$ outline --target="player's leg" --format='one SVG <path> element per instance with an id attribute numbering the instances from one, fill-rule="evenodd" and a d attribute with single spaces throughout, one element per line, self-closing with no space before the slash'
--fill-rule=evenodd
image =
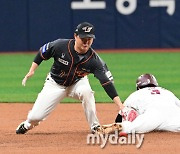
<path id="1" fill-rule="evenodd" d="M 122 124 L 122 132 L 129 133 L 134 133 L 132 132 L 141 133 L 146 133 L 154 130 L 158 130 L 156 129 L 163 123 L 164 119 L 162 115 L 155 109 L 151 110 L 149 110 L 145 112 L 146 113 L 140 115 L 132 122 L 128 121 L 124 121 L 120 124 Z"/>
<path id="2" fill-rule="evenodd" d="M 58 85 L 52 78 L 48 76 L 42 90 L 39 94 L 35 102 L 31 111 L 29 111 L 29 113 L 27 117 L 27 120 L 19 125 L 16 131 L 17 134 L 22 134 L 26 133 L 27 130 L 31 129 L 37 125 L 38 125 L 40 121 L 44 120 L 55 108 L 60 101 L 65 97 L 66 97 L 66 91 L 65 87 Z M 25 129 L 21 131 L 20 128 Z"/>
<path id="3" fill-rule="evenodd" d="M 162 114 L 166 117 L 165 118 L 164 122 L 160 125 L 159 130 L 169 131 L 174 132 L 180 132 L 180 108 L 178 106 L 176 107 L 171 106 L 170 110 L 168 107 L 167 112 L 165 112 Z"/>
<path id="4" fill-rule="evenodd" d="M 96 113 L 96 109 L 95 102 L 94 93 L 91 88 L 87 77 L 84 77 L 74 85 L 70 87 L 69 88 L 69 97 L 71 97 L 77 99 L 81 101 L 85 112 L 86 118 L 92 131 L 93 131 L 94 128 L 100 125 Z"/>

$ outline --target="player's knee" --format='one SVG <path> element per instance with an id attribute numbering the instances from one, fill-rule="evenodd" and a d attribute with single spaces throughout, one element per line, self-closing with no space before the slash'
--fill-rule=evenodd
<path id="1" fill-rule="evenodd" d="M 83 89 L 82 89 L 78 92 L 78 96 L 80 100 L 84 100 L 94 98 L 94 93 L 91 89 L 85 88 Z"/>

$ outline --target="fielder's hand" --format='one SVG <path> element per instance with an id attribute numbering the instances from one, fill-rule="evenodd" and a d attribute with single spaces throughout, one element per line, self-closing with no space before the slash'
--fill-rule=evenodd
<path id="1" fill-rule="evenodd" d="M 23 81 L 22 79 L 22 85 L 25 86 L 26 85 L 27 77 L 24 77 Z"/>
<path id="2" fill-rule="evenodd" d="M 25 86 L 26 85 L 26 81 L 32 76 L 34 75 L 34 72 L 28 72 L 27 74 L 22 81 L 22 85 Z"/>
<path id="3" fill-rule="evenodd" d="M 120 110 L 119 113 L 122 117 L 122 121 L 131 121 L 131 122 L 138 116 L 138 112 L 132 108 L 126 107 L 124 107 L 123 110 Z"/>

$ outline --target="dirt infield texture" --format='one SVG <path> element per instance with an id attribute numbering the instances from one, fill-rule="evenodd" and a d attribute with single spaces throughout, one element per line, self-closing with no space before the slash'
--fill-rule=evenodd
<path id="1" fill-rule="evenodd" d="M 119 154 L 142 153 L 159 153 L 180 153 L 180 133 L 162 132 L 154 132 L 144 135 L 144 139 L 142 144 L 140 148 L 136 148 L 136 144 L 131 145 L 125 144 L 121 144 L 113 145 L 109 143 L 103 148 L 100 147 L 100 144 L 87 144 L 87 136 L 89 133 L 89 129 L 88 124 L 85 118 L 84 112 L 81 104 L 59 104 L 57 108 L 53 111 L 51 115 L 37 127 L 27 133 L 28 134 L 20 135 L 15 134 L 15 130 L 19 123 L 25 120 L 28 112 L 34 104 L 23 104 L 17 103 L 13 104 L 9 103 L 8 104 L 2 103 L 0 106 L 0 154 L 19 154 L 24 153 L 28 154 L 31 153 L 36 154 L 41 153 L 45 154 L 66 153 L 84 153 L 82 154 L 91 153 L 102 153 Z M 116 115 L 116 108 L 115 104 L 96 104 L 98 117 L 101 123 L 104 124 L 112 123 Z"/>

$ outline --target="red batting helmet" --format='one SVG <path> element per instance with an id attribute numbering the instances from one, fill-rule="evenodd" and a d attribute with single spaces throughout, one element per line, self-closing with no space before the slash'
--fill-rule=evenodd
<path id="1" fill-rule="evenodd" d="M 158 85 L 158 83 L 155 77 L 151 74 L 147 74 L 149 73 L 140 75 L 136 81 L 136 86 L 137 90 L 140 89 L 147 87 L 157 87 Z"/>

